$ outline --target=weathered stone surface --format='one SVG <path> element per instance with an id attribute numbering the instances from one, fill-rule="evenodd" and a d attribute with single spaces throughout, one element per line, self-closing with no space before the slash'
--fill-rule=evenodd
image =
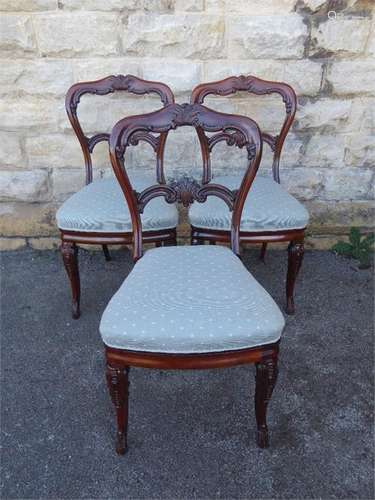
<path id="1" fill-rule="evenodd" d="M 319 55 L 320 53 L 324 56 L 327 51 L 338 53 L 342 52 L 346 54 L 356 54 L 364 51 L 369 33 L 370 27 L 370 20 L 365 18 L 354 18 L 350 19 L 339 16 L 335 19 L 328 19 L 317 27 L 313 26 L 311 35 L 312 41 L 310 52 L 313 55 Z"/>
<path id="2" fill-rule="evenodd" d="M 162 105 L 159 97 L 154 97 L 150 95 L 144 96 L 139 96 L 122 92 L 118 92 L 115 94 L 110 94 L 106 96 L 92 95 L 86 95 L 82 97 L 78 109 L 78 116 L 85 135 L 90 135 L 96 132 L 110 132 L 112 128 L 118 121 L 126 116 L 150 112 L 159 109 Z M 63 106 L 58 109 L 58 117 L 59 127 L 63 130 L 71 130 L 71 126 Z"/>
<path id="3" fill-rule="evenodd" d="M 0 238 L 0 251 L 11 251 L 20 249 L 26 247 L 26 239 L 24 238 Z"/>
<path id="4" fill-rule="evenodd" d="M 29 161 L 29 167 L 34 168 L 42 168 L 46 167 L 50 168 L 63 167 L 81 167 L 83 170 L 84 160 L 80 145 L 77 138 L 71 134 L 50 134 L 46 135 L 38 135 L 27 137 L 25 143 L 25 151 Z"/>
<path id="5" fill-rule="evenodd" d="M 332 86 L 333 92 L 337 94 L 354 94 L 363 93 L 375 95 L 375 61 L 372 57 L 364 60 L 338 61 L 328 68 L 327 79 Z"/>
<path id="6" fill-rule="evenodd" d="M 19 131 L 23 129 L 29 129 L 33 127 L 42 127 L 43 132 L 50 129 L 56 129 L 57 125 L 57 119 L 59 111 L 63 106 L 63 100 L 56 100 L 42 98 L 32 99 L 28 96 L 23 98 L 18 98 L 4 99 L 0 100 L 0 114 L 1 118 L 0 125 L 0 129 L 7 130 L 12 130 Z"/>
<path id="7" fill-rule="evenodd" d="M 224 56 L 224 18 L 217 16 L 202 16 L 198 14 L 187 14 L 151 16 L 151 15 L 136 14 L 129 17 L 128 26 L 123 35 L 123 47 L 126 55 L 136 55 L 142 57 L 152 56 L 161 57 L 183 57 L 204 59 Z"/>
<path id="8" fill-rule="evenodd" d="M 189 131 L 188 129 L 181 128 L 169 133 L 165 149 L 164 164 L 166 176 L 174 176 L 182 172 L 193 173 L 199 177 L 202 171 L 199 143 L 196 134 L 193 130 Z M 134 148 L 129 148 L 129 157 L 127 161 L 127 168 L 141 170 L 146 170 L 151 173 L 155 173 L 156 161 L 155 154 L 149 145 L 142 144 Z"/>
<path id="9" fill-rule="evenodd" d="M 285 107 L 282 100 L 278 94 L 259 96 L 243 93 L 237 93 L 241 97 L 231 96 L 222 97 L 218 96 L 209 96 L 205 99 L 204 104 L 218 111 L 226 113 L 234 113 L 250 117 L 257 122 L 262 130 L 273 133 L 280 132 L 281 127 L 285 118 Z"/>
<path id="10" fill-rule="evenodd" d="M 196 12 L 204 10 L 204 0 L 175 0 L 175 10 L 178 11 L 192 12 Z"/>
<path id="11" fill-rule="evenodd" d="M 372 228 L 375 214 L 374 205 L 372 201 L 343 201 L 339 202 L 335 201 L 324 201 L 314 200 L 304 202 L 312 218 L 310 229 L 312 231 L 319 231 L 319 233 L 339 233 L 348 232 L 348 228 L 352 226 Z"/>
<path id="12" fill-rule="evenodd" d="M 37 250 L 46 250 L 57 249 L 59 248 L 61 243 L 61 239 L 57 237 L 43 237 L 41 238 L 29 238 L 27 242 L 30 247 Z"/>
<path id="13" fill-rule="evenodd" d="M 299 129 L 306 129 L 321 127 L 324 132 L 328 132 L 330 130 L 337 130 L 346 123 L 350 115 L 352 103 L 350 99 L 346 100 L 320 99 L 316 101 L 312 101 L 300 102 L 297 112 L 294 124 L 294 128 Z"/>
<path id="14" fill-rule="evenodd" d="M 324 187 L 322 194 L 323 199 L 340 201 L 349 200 L 368 200 L 373 198 L 372 185 L 374 173 L 372 169 L 347 168 L 343 168 L 338 170 L 333 170 L 327 169 L 325 174 Z"/>
<path id="15" fill-rule="evenodd" d="M 173 3 L 171 0 L 78 0 L 60 0 L 60 3 L 63 9 L 94 11 L 122 11 L 127 12 L 128 10 L 132 11 L 141 9 L 146 11 L 157 12 L 163 12 L 171 10 Z"/>
<path id="16" fill-rule="evenodd" d="M 18 236 L 28 237 L 58 235 L 55 217 L 56 209 L 56 204 L 44 203 L 0 203 L 0 235 L 8 237 Z"/>
<path id="17" fill-rule="evenodd" d="M 81 189 L 85 186 L 85 172 L 84 168 L 58 168 L 53 170 L 51 175 L 52 181 L 52 185 L 53 199 L 58 202 L 63 202 L 70 196 Z M 94 180 L 105 177 L 107 178 L 114 175 L 109 164 L 106 168 L 93 168 L 93 176 Z"/>
<path id="18" fill-rule="evenodd" d="M 244 14 L 249 16 L 272 15 L 287 14 L 292 12 L 296 2 L 296 0 L 266 0 L 268 1 L 260 0 L 224 0 L 226 12 L 228 14 L 237 14 L 235 15 Z"/>
<path id="19" fill-rule="evenodd" d="M 15 59 L 7 61 L 7 71 L 0 72 L 0 93 L 17 96 L 24 93 L 28 94 L 45 96 L 47 94 L 52 94 L 58 96 L 63 96 L 74 81 L 71 62 L 68 60 L 51 60 L 47 59 L 29 60 L 26 65 L 24 59 Z"/>
<path id="20" fill-rule="evenodd" d="M 366 49 L 367 54 L 374 56 L 375 54 L 375 17 L 373 17 L 372 26 L 369 38 L 367 44 L 367 51 Z"/>
<path id="21" fill-rule="evenodd" d="M 71 59 L 70 64 L 72 65 L 75 82 L 96 80 L 110 75 L 129 74 L 140 77 L 142 76 L 143 61 L 121 57 L 109 57 L 103 58 L 92 57 L 85 59 Z"/>
<path id="22" fill-rule="evenodd" d="M 252 16 L 228 17 L 227 21 L 228 31 L 228 46 L 229 54 L 238 58 L 251 59 L 257 59 L 270 58 L 274 59 L 297 58 L 302 58 L 304 51 L 304 45 L 307 35 L 307 27 L 303 22 L 301 17 L 296 14 L 291 14 L 286 16 Z"/>
<path id="23" fill-rule="evenodd" d="M 281 61 L 256 59 L 250 60 L 231 60 L 229 61 L 215 60 L 211 60 L 206 63 L 204 73 L 205 81 L 213 81 L 225 78 L 229 76 L 252 75 L 265 79 L 276 81 L 283 81 L 289 83 L 295 90 L 298 95 L 315 95 L 319 90 L 321 85 L 322 73 L 322 65 L 320 62 L 307 60 L 293 60 L 286 63 Z"/>
<path id="24" fill-rule="evenodd" d="M 151 80 L 156 80 L 168 83 L 175 94 L 179 94 L 182 92 L 190 92 L 192 88 L 202 81 L 202 66 L 201 64 L 189 61 L 180 61 L 167 59 L 161 63 L 160 60 L 147 60 L 142 63 L 143 78 Z"/>
<path id="25" fill-rule="evenodd" d="M 0 0 L 0 11 L 24 12 L 33 11 L 53 10 L 58 8 L 58 0 Z"/>
<path id="26" fill-rule="evenodd" d="M 342 167 L 344 164 L 344 157 L 346 141 L 344 135 L 322 135 L 314 134 L 310 139 L 305 149 L 305 153 L 301 160 L 305 166 L 320 167 L 325 167 L 334 169 Z"/>
<path id="27" fill-rule="evenodd" d="M 50 196 L 50 189 L 49 175 L 47 170 L 10 171 L 6 170 L 4 171 L 0 171 L 0 201 L 40 202 L 48 200 Z"/>
<path id="28" fill-rule="evenodd" d="M 316 169 L 315 169 L 301 167 L 292 169 L 288 168 L 282 169 L 281 176 L 281 184 L 292 194 L 302 201 L 307 200 L 316 199 L 319 195 L 322 188 L 324 179 L 321 171 Z"/>
<path id="29" fill-rule="evenodd" d="M 316 11 L 326 3 L 326 0 L 303 0 L 303 5 L 304 7 L 308 7 L 312 12 L 315 12 Z"/>
<path id="30" fill-rule="evenodd" d="M 80 190 L 85 184 L 85 173 L 83 168 L 75 169 L 67 169 L 54 169 L 52 173 L 53 199 L 59 201 L 59 202 L 63 201 L 67 198 L 72 194 Z"/>
<path id="31" fill-rule="evenodd" d="M 20 140 L 19 136 L 15 133 L 9 132 L 0 132 L 0 169 L 7 167 L 25 167 L 25 161 L 23 157 Z"/>
<path id="32" fill-rule="evenodd" d="M 38 33 L 38 44 L 41 55 L 45 56 L 81 54 L 100 55 L 112 55 L 118 53 L 118 42 L 119 24 L 120 20 L 117 14 L 88 12 L 82 13 L 78 12 L 70 13 L 61 13 L 36 14 L 34 20 L 34 24 Z"/>
<path id="33" fill-rule="evenodd" d="M 85 170 L 81 149 L 68 121 L 64 107 L 64 93 L 73 82 L 99 79 L 112 74 L 132 74 L 147 79 L 164 81 L 169 84 L 180 102 L 189 101 L 191 88 L 200 82 L 218 80 L 231 75 L 250 74 L 274 81 L 284 81 L 292 85 L 299 97 L 295 126 L 286 140 L 280 163 L 281 184 L 306 204 L 311 214 L 312 247 L 321 247 L 332 242 L 332 235 L 347 232 L 347 226 L 369 227 L 373 222 L 371 206 L 375 144 L 375 76 L 375 21 L 369 14 L 370 1 L 347 0 L 340 6 L 336 21 L 325 20 L 327 8 L 336 8 L 320 0 L 134 0 L 0 0 L 0 53 L 5 71 L 0 72 L 0 180 L 3 199 L 16 201 L 0 203 L 1 232 L 15 249 L 26 242 L 37 249 L 54 245 L 56 206 L 84 185 Z M 77 110 L 85 133 L 89 136 L 96 132 L 109 132 L 117 121 L 125 116 L 153 111 L 161 107 L 160 98 L 117 92 L 111 95 L 83 97 Z M 234 96 L 208 98 L 206 103 L 217 110 L 247 115 L 258 121 L 262 129 L 277 134 L 284 118 L 284 105 L 279 97 L 238 94 Z M 201 161 L 199 144 L 194 130 L 183 128 L 170 132 L 165 157 L 166 174 L 173 177 L 184 172 L 201 176 Z M 214 174 L 242 172 L 246 165 L 245 151 L 222 144 L 213 150 L 212 165 Z M 127 149 L 126 167 L 130 171 L 155 172 L 155 155 L 147 144 Z M 99 143 L 93 153 L 94 178 L 112 176 L 107 143 Z M 261 175 L 271 175 L 272 153 L 265 144 L 260 171 Z M 305 23 L 311 13 L 312 40 Z M 188 235 L 189 229 L 186 223 L 180 230 Z M 309 47 L 312 58 L 305 57 Z"/>
<path id="34" fill-rule="evenodd" d="M 345 161 L 346 165 L 350 166 L 361 167 L 375 167 L 375 135 L 354 134 L 347 137 L 346 143 L 345 156 Z"/>
<path id="35" fill-rule="evenodd" d="M 16 54 L 25 55 L 34 51 L 36 48 L 31 20 L 29 16 L 6 14 L 2 14 L 0 17 L 0 53 L 6 54 L 10 51 L 13 57 Z"/>
<path id="36" fill-rule="evenodd" d="M 211 13 L 215 13 L 215 14 L 226 11 L 225 10 L 225 1 L 227 0 L 205 0 L 205 11 Z"/>

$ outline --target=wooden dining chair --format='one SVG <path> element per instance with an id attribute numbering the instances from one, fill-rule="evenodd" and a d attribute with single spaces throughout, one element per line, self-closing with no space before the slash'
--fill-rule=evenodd
<path id="1" fill-rule="evenodd" d="M 264 260 L 267 244 L 274 242 L 289 242 L 288 251 L 288 264 L 286 284 L 286 313 L 295 314 L 294 291 L 296 279 L 302 263 L 304 252 L 304 235 L 309 218 L 309 214 L 303 205 L 280 185 L 279 164 L 284 142 L 295 116 L 297 100 L 294 90 L 288 84 L 263 80 L 252 76 L 230 77 L 220 81 L 203 83 L 194 88 L 191 95 L 191 103 L 202 104 L 208 95 L 227 96 L 242 91 L 258 95 L 280 94 L 285 106 L 285 117 L 279 134 L 275 136 L 262 132 L 263 141 L 270 147 L 273 153 L 272 173 L 274 178 L 257 175 L 243 209 L 240 227 L 240 242 L 245 243 L 262 243 L 261 259 Z M 210 199 L 206 206 L 195 204 L 189 209 L 189 218 L 192 244 L 199 244 L 208 241 L 212 243 L 229 241 L 231 229 L 231 215 L 225 203 L 218 199 Z M 203 175 L 202 180 L 204 184 L 212 182 L 210 152 L 214 143 L 198 128 L 198 133 L 203 159 Z M 241 181 L 242 175 L 229 175 L 214 178 L 213 182 L 219 182 L 232 189 L 238 187 Z M 232 164 L 233 171 L 239 170 Z"/>
<path id="2" fill-rule="evenodd" d="M 275 302 L 246 269 L 239 258 L 239 227 L 244 203 L 260 163 L 262 151 L 262 139 L 257 124 L 250 118 L 219 113 L 200 105 L 184 105 L 172 104 L 157 112 L 126 118 L 115 124 L 110 137 L 110 154 L 111 162 L 131 215 L 133 231 L 133 256 L 137 263 L 107 306 L 101 319 L 100 330 L 105 349 L 107 382 L 117 417 L 117 452 L 122 455 L 127 447 L 128 403 L 128 375 L 130 366 L 160 369 L 203 369 L 225 367 L 255 362 L 256 372 L 255 409 L 257 425 L 257 442 L 260 447 L 267 447 L 269 442 L 266 418 L 267 406 L 276 382 L 279 341 L 284 325 L 284 318 Z M 200 127 L 201 133 L 212 132 L 215 144 L 223 140 L 245 149 L 248 156 L 248 167 L 238 190 L 232 190 L 223 185 L 210 183 L 203 185 L 194 179 L 183 177 L 163 185 L 157 184 L 139 192 L 134 190 L 126 171 L 124 157 L 126 149 L 142 140 L 150 142 L 161 140 L 161 134 L 181 126 Z M 142 213 L 154 198 L 162 197 L 169 203 L 179 202 L 186 206 L 194 202 L 205 203 L 210 196 L 217 196 L 225 202 L 232 214 L 231 231 L 231 249 L 223 246 L 191 246 L 165 247 L 148 250 L 143 257 Z"/>
<path id="3" fill-rule="evenodd" d="M 92 157 L 93 150 L 98 143 L 109 140 L 109 133 L 98 133 L 90 137 L 84 135 L 77 113 L 77 108 L 82 96 L 86 94 L 93 94 L 101 96 L 120 91 L 141 95 L 150 93 L 158 95 L 164 107 L 174 103 L 174 95 L 168 86 L 160 82 L 146 81 L 131 75 L 108 76 L 98 81 L 76 83 L 68 90 L 65 103 L 68 116 L 71 124 L 80 143 L 84 158 L 86 173 L 86 186 L 65 201 L 57 212 L 57 223 L 61 236 L 61 251 L 64 264 L 70 281 L 72 294 L 72 315 L 76 320 L 80 315 L 80 281 L 78 265 L 78 244 L 89 244 L 102 245 L 106 259 L 111 260 L 107 245 L 127 245 L 132 243 L 131 217 L 127 207 L 123 202 L 121 190 L 115 178 L 93 180 Z M 164 200 L 160 199 L 154 201 L 142 214 L 143 237 L 147 243 L 176 245 L 176 228 L 178 221 L 177 206 L 168 204 Z M 158 145 L 150 144 L 156 150 L 156 177 L 158 184 L 166 183 L 163 168 L 163 157 L 167 133 L 162 133 Z M 155 182 L 154 176 L 140 173 L 132 178 L 134 187 L 140 191 Z"/>

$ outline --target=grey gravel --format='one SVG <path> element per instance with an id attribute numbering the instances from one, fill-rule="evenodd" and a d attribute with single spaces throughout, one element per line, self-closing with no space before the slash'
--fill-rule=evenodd
<path id="1" fill-rule="evenodd" d="M 373 322 L 372 270 L 358 271 L 354 263 L 325 252 L 307 252 L 297 288 L 297 315 L 288 318 L 281 349 L 280 375 L 269 410 L 271 449 L 261 451 L 255 446 L 254 387 L 254 368 L 249 366 L 218 370 L 173 372 L 139 369 L 131 369 L 129 451 L 123 458 L 114 452 L 114 415 L 105 384 L 102 346 L 98 331 L 100 317 L 108 301 L 132 267 L 129 252 L 113 252 L 113 262 L 105 262 L 102 253 L 80 252 L 83 297 L 81 318 L 77 321 L 70 319 L 70 294 L 59 253 L 26 250 L 2 254 L 2 372 L 1 377 L 2 499 L 149 499 L 272 498 L 295 499 L 374 499 L 373 474 Z M 270 251 L 265 265 L 258 261 L 257 253 L 248 251 L 245 255 L 246 265 L 280 305 L 284 305 L 285 252 Z"/>

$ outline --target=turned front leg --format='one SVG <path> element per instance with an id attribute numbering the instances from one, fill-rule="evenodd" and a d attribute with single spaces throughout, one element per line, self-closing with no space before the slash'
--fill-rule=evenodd
<path id="1" fill-rule="evenodd" d="M 287 280 L 286 289 L 287 305 L 286 310 L 287 314 L 294 314 L 295 310 L 294 303 L 294 290 L 296 279 L 298 275 L 302 262 L 304 254 L 304 245 L 303 241 L 291 241 L 288 247 L 288 263 Z"/>
<path id="2" fill-rule="evenodd" d="M 127 449 L 127 438 L 128 416 L 128 379 L 129 367 L 121 368 L 117 368 L 107 365 L 106 370 L 106 374 L 107 382 L 111 398 L 116 410 L 117 426 L 116 452 L 119 454 L 124 454 Z"/>
<path id="3" fill-rule="evenodd" d="M 80 315 L 80 281 L 78 263 L 78 249 L 75 243 L 64 241 L 62 241 L 61 246 L 61 252 L 63 260 L 64 265 L 70 281 L 71 286 L 72 300 L 72 316 L 74 319 L 78 319 Z"/>
<path id="4" fill-rule="evenodd" d="M 257 443 L 260 448 L 267 448 L 269 445 L 269 440 L 266 416 L 267 418 L 267 407 L 272 395 L 272 393 L 276 383 L 278 371 L 277 364 L 277 358 L 276 356 L 262 361 L 262 362 L 256 364 L 256 382 L 255 403 L 255 407 L 257 426 Z"/>

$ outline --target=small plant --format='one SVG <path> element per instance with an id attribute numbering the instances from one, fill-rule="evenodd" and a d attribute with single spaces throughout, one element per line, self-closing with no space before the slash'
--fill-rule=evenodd
<path id="1" fill-rule="evenodd" d="M 339 241 L 330 249 L 340 255 L 353 258 L 359 261 L 359 269 L 365 269 L 371 267 L 371 259 L 375 237 L 374 232 L 362 237 L 358 228 L 352 227 L 349 234 L 349 242 Z"/>

